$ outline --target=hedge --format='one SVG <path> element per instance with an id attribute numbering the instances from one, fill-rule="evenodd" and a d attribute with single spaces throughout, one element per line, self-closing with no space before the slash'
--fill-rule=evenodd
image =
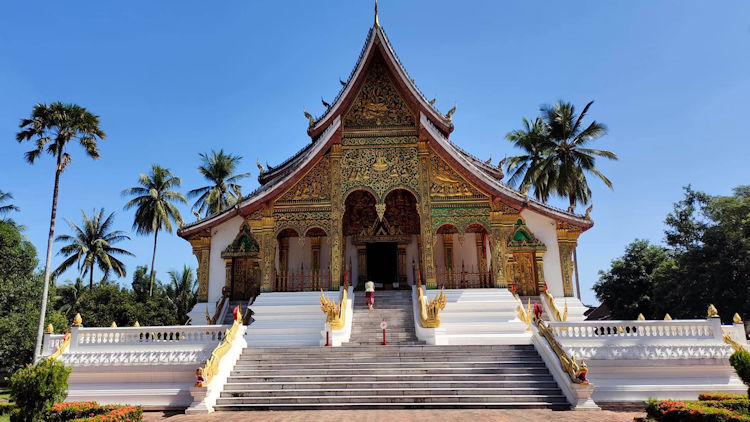
<path id="1" fill-rule="evenodd" d="M 738 393 L 712 392 L 708 392 L 699 394 L 698 399 L 700 401 L 718 401 L 740 399 L 747 399 L 749 395 Z"/>
<path id="2" fill-rule="evenodd" d="M 14 403 L 0 403 L 0 415 L 8 414 L 9 413 L 15 409 L 16 407 Z"/>
<path id="3" fill-rule="evenodd" d="M 750 422 L 750 415 L 748 415 L 748 406 L 750 402 L 747 398 L 742 399 L 721 400 L 713 401 L 687 401 L 671 400 L 657 401 L 653 400 L 648 402 L 646 408 L 648 417 L 660 422 Z"/>
<path id="4" fill-rule="evenodd" d="M 56 403 L 45 411 L 44 421 L 49 422 L 138 422 L 143 420 L 142 416 L 143 412 L 141 406 L 103 405 L 92 401 L 90 402 L 68 402 Z"/>

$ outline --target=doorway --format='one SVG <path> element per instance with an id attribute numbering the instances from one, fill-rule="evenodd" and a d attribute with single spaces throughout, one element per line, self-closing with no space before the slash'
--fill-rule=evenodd
<path id="1" fill-rule="evenodd" d="M 372 281 L 376 283 L 383 283 L 383 288 L 387 290 L 392 289 L 392 283 L 398 282 L 397 271 L 397 243 L 393 242 L 380 242 L 376 243 L 371 243 L 367 244 L 367 275 L 368 281 Z"/>

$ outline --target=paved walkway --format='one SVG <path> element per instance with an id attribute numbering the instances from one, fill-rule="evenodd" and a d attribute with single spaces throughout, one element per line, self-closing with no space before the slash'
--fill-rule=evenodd
<path id="1" fill-rule="evenodd" d="M 144 414 L 144 422 L 177 422 L 204 421 L 227 422 L 252 420 L 259 421 L 277 422 L 354 420 L 358 422 L 401 421 L 422 421 L 437 422 L 441 421 L 458 422 L 482 422 L 486 421 L 501 422 L 521 421 L 526 422 L 582 422 L 586 421 L 599 422 L 632 422 L 634 418 L 646 416 L 643 412 L 581 411 L 554 411 L 543 409 L 521 410 L 465 409 L 451 409 L 447 410 L 433 409 L 423 410 L 329 410 L 307 411 L 267 411 L 245 412 L 220 412 L 198 416 L 189 416 L 181 414 L 167 414 L 160 412 L 148 412 Z"/>

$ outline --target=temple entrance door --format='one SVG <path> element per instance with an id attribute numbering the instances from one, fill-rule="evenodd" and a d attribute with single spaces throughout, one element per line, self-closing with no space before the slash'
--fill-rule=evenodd
<path id="1" fill-rule="evenodd" d="M 539 294 L 537 287 L 538 285 L 535 267 L 534 254 L 531 252 L 519 252 L 514 254 L 515 261 L 515 274 L 517 290 L 517 293 L 522 296 L 534 296 Z"/>
<path id="2" fill-rule="evenodd" d="M 242 300 L 245 301 L 256 295 L 256 274 L 257 260 L 243 257 L 237 257 L 232 260 L 232 271 L 231 300 L 236 301 Z"/>
<path id="3" fill-rule="evenodd" d="M 371 243 L 367 244 L 367 279 L 376 283 L 383 283 L 383 287 L 386 291 L 392 289 L 392 283 L 398 282 L 397 269 L 397 243 L 393 242 L 380 242 L 376 243 Z"/>

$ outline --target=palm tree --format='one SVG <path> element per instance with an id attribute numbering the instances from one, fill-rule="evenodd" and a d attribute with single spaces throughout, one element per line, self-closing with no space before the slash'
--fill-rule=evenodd
<path id="1" fill-rule="evenodd" d="M 0 215 L 4 215 L 12 211 L 19 211 L 20 209 L 16 206 L 12 204 L 6 205 L 0 205 Z M 13 199 L 12 193 L 7 193 L 1 190 L 0 191 L 0 204 Z"/>
<path id="2" fill-rule="evenodd" d="M 591 142 L 607 134 L 606 126 L 595 121 L 591 122 L 587 127 L 583 128 L 583 120 L 593 102 L 589 102 L 584 108 L 580 115 L 576 115 L 574 106 L 570 103 L 560 101 L 552 106 L 543 106 L 541 110 L 549 133 L 549 139 L 554 145 L 545 159 L 540 165 L 541 173 L 547 175 L 550 189 L 554 190 L 556 194 L 562 197 L 568 197 L 569 201 L 568 211 L 573 212 L 578 202 L 585 204 L 589 202 L 591 193 L 586 177 L 586 173 L 594 174 L 608 187 L 612 189 L 612 182 L 595 167 L 595 157 L 602 157 L 613 160 L 617 160 L 618 156 L 610 151 L 586 148 Z"/>
<path id="3" fill-rule="evenodd" d="M 605 135 L 607 130 L 604 125 L 595 121 L 583 129 L 583 120 L 593 102 L 589 102 L 580 114 L 576 115 L 574 105 L 560 101 L 552 106 L 547 105 L 541 108 L 542 116 L 531 125 L 524 119 L 525 128 L 510 133 L 505 137 L 528 153 L 509 159 L 508 172 L 512 174 L 510 182 L 515 182 L 524 174 L 520 187 L 534 186 L 534 196 L 546 203 L 551 194 L 569 198 L 569 212 L 573 212 L 577 203 L 589 203 L 591 192 L 585 173 L 591 173 L 598 177 L 611 189 L 613 183 L 594 166 L 596 157 L 618 160 L 617 154 L 604 150 L 586 148 L 591 142 Z"/>
<path id="4" fill-rule="evenodd" d="M 172 233 L 172 220 L 180 228 L 184 222 L 179 211 L 173 203 L 178 202 L 188 204 L 184 194 L 171 189 L 181 186 L 181 179 L 173 175 L 170 170 L 154 164 L 151 169 L 150 175 L 144 174 L 139 175 L 139 186 L 128 188 L 122 192 L 122 196 L 136 196 L 124 205 L 125 210 L 136 207 L 133 228 L 140 234 L 147 234 L 154 233 L 154 244 L 151 267 L 149 296 L 153 295 L 153 287 L 155 274 L 154 270 L 158 233 L 162 229 Z"/>
<path id="5" fill-rule="evenodd" d="M 57 288 L 57 295 L 55 298 L 55 308 L 68 319 L 76 308 L 79 300 L 85 289 L 82 277 L 77 277 L 75 282 L 68 281 L 66 284 Z"/>
<path id="6" fill-rule="evenodd" d="M 201 215 L 205 210 L 206 215 L 217 213 L 241 200 L 241 186 L 236 182 L 240 179 L 250 176 L 250 173 L 233 174 L 243 157 L 237 155 L 225 154 L 222 148 L 218 153 L 212 150 L 210 154 L 200 154 L 202 165 L 198 167 L 198 171 L 212 184 L 188 192 L 188 197 L 197 199 L 194 206 Z"/>
<path id="7" fill-rule="evenodd" d="M 114 247 L 114 243 L 131 239 L 121 231 L 110 231 L 113 222 L 114 212 L 104 218 L 104 209 L 94 212 L 91 219 L 82 210 L 83 223 L 80 227 L 66 219 L 68 224 L 73 231 L 75 235 L 60 235 L 54 241 L 67 242 L 57 254 L 67 257 L 57 268 L 54 272 L 57 276 L 75 264 L 76 264 L 82 276 L 89 275 L 89 288 L 93 288 L 93 275 L 94 267 L 98 266 L 102 273 L 105 280 L 111 271 L 115 271 L 120 277 L 125 276 L 125 265 L 115 257 L 119 255 L 135 256 L 126 250 Z"/>
<path id="8" fill-rule="evenodd" d="M 170 281 L 167 287 L 166 292 L 167 298 L 177 307 L 177 317 L 181 324 L 187 323 L 187 315 L 197 302 L 197 290 L 198 284 L 194 276 L 193 270 L 187 266 L 183 266 L 181 273 L 174 270 L 169 272 Z"/>
<path id="9" fill-rule="evenodd" d="M 539 167 L 539 163 L 543 161 L 550 146 L 546 125 L 541 118 L 537 117 L 531 122 L 523 117 L 524 128 L 512 131 L 506 135 L 506 139 L 512 142 L 518 147 L 524 150 L 524 154 L 510 157 L 508 159 L 507 169 L 509 176 L 508 183 L 513 186 L 517 186 L 521 192 L 526 193 L 529 187 L 533 187 L 535 197 L 540 200 L 547 201 L 546 182 L 536 174 Z"/>
<path id="10" fill-rule="evenodd" d="M 49 105 L 43 104 L 35 104 L 30 118 L 22 119 L 19 126 L 21 129 L 16 135 L 17 142 L 34 141 L 35 148 L 25 153 L 26 160 L 32 164 L 45 151 L 54 157 L 56 163 L 51 214 L 46 256 L 42 300 L 34 354 L 36 359 L 41 348 L 49 287 L 52 246 L 54 235 L 59 187 L 60 175 L 71 161 L 71 155 L 66 152 L 66 148 L 71 141 L 77 140 L 91 158 L 99 159 L 98 140 L 104 140 L 107 136 L 99 126 L 99 117 L 91 113 L 86 109 L 74 104 L 65 104 L 56 102 Z"/>

